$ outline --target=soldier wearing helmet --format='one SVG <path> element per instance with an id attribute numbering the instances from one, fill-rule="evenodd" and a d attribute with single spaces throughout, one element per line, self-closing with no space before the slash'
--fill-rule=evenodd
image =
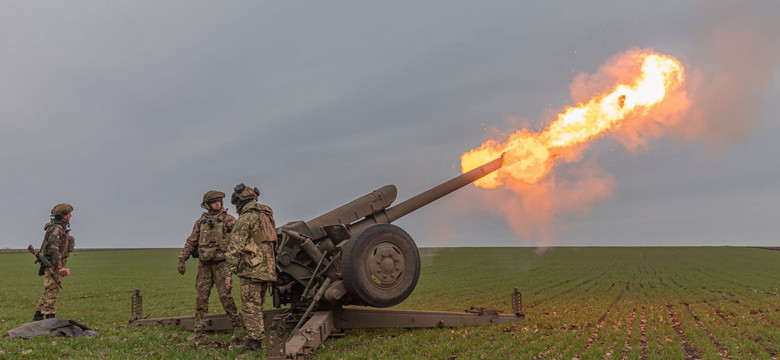
<path id="1" fill-rule="evenodd" d="M 185 261 L 191 256 L 199 258 L 198 271 L 196 281 L 196 303 L 195 326 L 192 334 L 189 338 L 190 341 L 201 338 L 204 333 L 206 315 L 208 311 L 209 299 L 212 287 L 216 286 L 219 297 L 234 330 L 234 334 L 243 330 L 243 325 L 240 318 L 230 289 L 226 287 L 224 276 L 225 260 L 228 237 L 236 221 L 234 217 L 228 214 L 222 203 L 225 194 L 215 190 L 205 193 L 200 207 L 207 209 L 195 223 L 191 234 L 188 238 L 179 256 L 178 272 L 184 276 L 186 269 Z"/>
<path id="2" fill-rule="evenodd" d="M 275 249 L 277 237 L 271 208 L 258 203 L 259 189 L 247 187 L 243 183 L 236 186 L 231 197 L 231 202 L 237 206 L 239 217 L 231 234 L 226 255 L 226 264 L 223 276 L 228 288 L 232 288 L 232 276 L 234 272 L 239 277 L 242 303 L 242 312 L 248 337 L 243 347 L 247 350 L 252 351 L 261 349 L 264 337 L 263 308 L 265 292 L 269 285 L 276 280 Z"/>
<path id="3" fill-rule="evenodd" d="M 62 277 L 66 276 L 70 273 L 65 267 L 70 252 L 73 252 L 75 240 L 69 233 L 70 229 L 69 227 L 73 209 L 71 205 L 65 203 L 61 203 L 54 206 L 51 212 L 50 222 L 44 226 L 45 234 L 40 250 L 40 254 L 48 261 L 57 277 L 57 281 L 61 281 Z M 44 276 L 44 292 L 39 301 L 32 321 L 44 320 L 44 318 L 56 318 L 56 302 L 58 298 L 59 290 L 59 286 L 56 281 L 49 276 Z M 43 267 L 38 275 L 44 275 Z"/>

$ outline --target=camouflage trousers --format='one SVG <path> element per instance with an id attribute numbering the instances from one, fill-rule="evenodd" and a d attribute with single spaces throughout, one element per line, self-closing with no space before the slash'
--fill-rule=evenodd
<path id="1" fill-rule="evenodd" d="M 257 340 L 262 340 L 265 338 L 264 331 L 263 307 L 265 294 L 269 282 L 255 280 L 239 276 L 240 282 L 242 305 L 242 314 L 249 338 Z"/>
<path id="2" fill-rule="evenodd" d="M 196 281 L 196 310 L 194 331 L 197 332 L 203 331 L 205 324 L 205 317 L 208 312 L 209 300 L 212 288 L 216 285 L 217 291 L 222 305 L 235 331 L 239 331 L 243 329 L 242 323 L 238 313 L 236 305 L 231 293 L 226 287 L 224 274 L 225 261 L 209 262 L 199 261 L 198 270 Z"/>
<path id="3" fill-rule="evenodd" d="M 44 277 L 44 293 L 40 298 L 38 303 L 37 308 L 41 313 L 45 315 L 50 314 L 56 314 L 56 302 L 58 298 L 59 291 L 59 287 L 52 277 L 47 274 Z M 62 277 L 57 274 L 57 280 L 61 281 Z"/>

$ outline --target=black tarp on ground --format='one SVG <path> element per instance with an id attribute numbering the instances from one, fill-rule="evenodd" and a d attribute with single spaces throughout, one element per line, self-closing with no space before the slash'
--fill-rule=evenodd
<path id="1" fill-rule="evenodd" d="M 31 322 L 18 325 L 7 332 L 3 337 L 8 338 L 12 338 L 19 337 L 25 339 L 31 339 L 43 335 L 49 335 L 57 337 L 69 337 L 92 336 L 99 334 L 85 325 L 73 320 L 67 319 L 62 319 L 52 318 L 39 321 Z"/>

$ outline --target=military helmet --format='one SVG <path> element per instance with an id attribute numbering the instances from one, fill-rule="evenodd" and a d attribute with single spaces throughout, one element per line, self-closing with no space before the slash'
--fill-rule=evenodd
<path id="1" fill-rule="evenodd" d="M 72 212 L 73 211 L 73 207 L 69 204 L 65 203 L 62 203 L 55 205 L 51 211 L 51 215 L 54 216 L 63 216 L 68 214 Z"/>
<path id="2" fill-rule="evenodd" d="M 210 190 L 212 191 L 209 191 L 204 194 L 202 204 L 208 204 L 215 201 L 223 199 L 226 195 L 222 192 L 214 190 Z"/>
<path id="3" fill-rule="evenodd" d="M 258 188 L 251 188 L 242 183 L 235 186 L 234 191 L 231 197 L 231 204 L 237 205 L 251 199 L 257 200 L 260 192 L 259 192 Z"/>

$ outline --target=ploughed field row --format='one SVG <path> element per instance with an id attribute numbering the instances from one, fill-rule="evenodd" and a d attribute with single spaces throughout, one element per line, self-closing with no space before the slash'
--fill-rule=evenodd
<path id="1" fill-rule="evenodd" d="M 431 264 L 424 264 L 421 286 L 403 306 L 410 309 L 439 304 L 447 310 L 458 310 L 471 305 L 487 306 L 509 310 L 508 293 L 517 285 L 523 294 L 526 322 L 516 329 L 509 329 L 493 336 L 490 329 L 485 329 L 485 335 L 507 345 L 499 352 L 490 349 L 481 354 L 467 346 L 455 354 L 470 358 L 486 356 L 490 358 L 576 359 L 719 358 L 779 358 L 780 351 L 780 253 L 761 249 L 735 248 L 553 248 L 538 256 L 528 249 L 442 249 L 432 256 Z M 435 357 L 440 354 L 433 351 L 428 354 Z M 498 340 L 511 337 L 511 341 Z"/>
<path id="2" fill-rule="evenodd" d="M 346 336 L 329 340 L 315 353 L 314 359 L 414 359 L 423 358 L 446 359 L 652 359 L 661 358 L 714 359 L 779 359 L 780 351 L 780 251 L 752 248 L 717 247 L 666 248 L 552 248 L 543 253 L 531 248 L 477 248 L 421 249 L 422 271 L 418 285 L 410 297 L 396 308 L 403 309 L 461 311 L 473 305 L 511 311 L 510 294 L 516 285 L 522 293 L 526 320 L 522 323 L 451 329 L 408 330 L 398 329 L 352 331 Z M 175 272 L 177 248 L 76 253 L 68 263 L 74 274 L 64 280 L 57 314 L 95 327 L 103 334 L 97 339 L 36 339 L 27 341 L 0 339 L 0 358 L 126 358 L 130 357 L 211 359 L 236 357 L 240 352 L 229 349 L 230 334 L 213 334 L 206 342 L 195 345 L 184 340 L 189 334 L 181 328 L 122 328 L 129 316 L 130 296 L 134 289 L 143 290 L 145 314 L 155 318 L 194 314 L 194 277 L 197 264 L 190 260 L 185 277 Z M 13 275 L 0 278 L 0 332 L 30 320 L 42 287 L 30 254 L 0 254 L 0 272 Z M 210 301 L 210 312 L 222 311 L 214 290 Z M 232 293 L 240 304 L 238 291 Z"/>

